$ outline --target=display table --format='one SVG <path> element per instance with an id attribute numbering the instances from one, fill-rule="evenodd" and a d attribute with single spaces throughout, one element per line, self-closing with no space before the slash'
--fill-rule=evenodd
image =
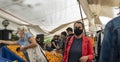
<path id="1" fill-rule="evenodd" d="M 6 59 L 13 60 L 11 61 L 16 61 L 17 60 L 19 62 L 25 62 L 23 59 L 14 53 L 9 49 L 5 46 L 3 46 L 2 48 L 1 46 L 0 53 L 1 53 L 1 57 L 5 58 Z"/>

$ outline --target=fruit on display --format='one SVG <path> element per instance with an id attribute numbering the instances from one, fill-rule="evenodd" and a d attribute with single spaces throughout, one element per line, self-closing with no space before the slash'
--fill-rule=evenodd
<path id="1" fill-rule="evenodd" d="M 20 57 L 24 60 L 26 61 L 25 54 L 24 56 L 23 52 L 19 51 L 18 53 L 16 50 L 17 48 L 21 46 L 17 45 L 8 45 L 7 48 Z M 16 59 L 15 61 L 17 61 Z"/>
<path id="2" fill-rule="evenodd" d="M 61 54 L 54 51 L 45 51 L 45 55 L 49 61 L 50 62 L 61 62 L 62 58 L 62 55 Z"/>

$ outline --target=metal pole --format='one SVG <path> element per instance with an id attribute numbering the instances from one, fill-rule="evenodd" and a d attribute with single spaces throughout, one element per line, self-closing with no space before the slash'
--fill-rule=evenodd
<path id="1" fill-rule="evenodd" d="M 83 19 L 82 11 L 80 3 L 80 1 L 78 0 L 77 1 L 79 5 L 80 13 L 82 22 L 84 26 L 83 28 L 84 32 L 85 36 L 86 34 L 85 25 Z"/>

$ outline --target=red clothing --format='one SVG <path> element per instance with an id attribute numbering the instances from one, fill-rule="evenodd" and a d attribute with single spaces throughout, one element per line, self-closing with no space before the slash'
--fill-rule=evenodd
<path id="1" fill-rule="evenodd" d="M 92 60 L 94 56 L 94 51 L 92 46 L 90 42 L 92 41 L 88 38 L 84 36 L 82 36 L 82 56 L 88 56 L 88 61 L 86 62 L 92 62 Z M 63 62 L 68 62 L 68 58 L 70 49 L 73 41 L 74 40 L 74 36 L 72 36 L 66 48 L 65 49 L 63 60 Z M 69 39 L 65 40 L 67 41 Z M 66 42 L 66 43 L 67 43 L 68 42 Z"/>

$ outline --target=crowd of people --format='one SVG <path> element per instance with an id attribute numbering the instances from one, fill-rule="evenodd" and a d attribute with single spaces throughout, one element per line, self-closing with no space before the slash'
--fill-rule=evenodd
<path id="1" fill-rule="evenodd" d="M 60 55 L 61 53 L 62 58 L 60 62 L 120 62 L 119 53 L 119 47 L 120 41 L 119 43 L 120 37 L 119 39 L 120 31 L 120 16 L 110 21 L 106 26 L 104 30 L 103 29 L 96 32 L 96 35 L 91 34 L 91 36 L 86 36 L 84 33 L 84 25 L 83 23 L 78 21 L 74 23 L 74 28 L 69 27 L 65 30 L 67 31 L 62 31 L 60 35 L 54 35 L 52 41 L 48 43 L 44 46 L 43 44 L 44 43 L 40 42 L 40 38 L 38 37 L 34 38 L 27 27 L 23 26 L 18 27 L 18 32 L 17 32 L 19 35 L 19 40 L 17 41 L 7 41 L 0 40 L 0 43 L 7 44 L 19 44 L 21 46 L 18 51 L 23 51 L 24 54 L 27 60 L 26 62 L 49 62 L 49 60 L 45 57 L 44 52 L 44 50 L 49 51 L 59 51 Z M 43 46 L 45 47 L 41 47 L 43 48 L 40 47 Z"/>
<path id="2" fill-rule="evenodd" d="M 47 44 L 45 48 L 47 51 L 51 51 L 55 50 L 60 51 L 62 56 L 63 56 L 63 60 L 62 58 L 61 62 L 91 62 L 94 57 L 94 52 L 93 48 L 94 48 L 92 44 L 92 37 L 90 40 L 90 37 L 84 35 L 84 30 L 83 32 L 84 26 L 82 22 L 75 22 L 74 24 L 74 28 L 68 27 L 66 30 L 66 31 L 61 32 L 61 35 L 54 35 L 53 38 L 50 43 Z M 94 43 L 94 40 L 93 41 Z"/>

